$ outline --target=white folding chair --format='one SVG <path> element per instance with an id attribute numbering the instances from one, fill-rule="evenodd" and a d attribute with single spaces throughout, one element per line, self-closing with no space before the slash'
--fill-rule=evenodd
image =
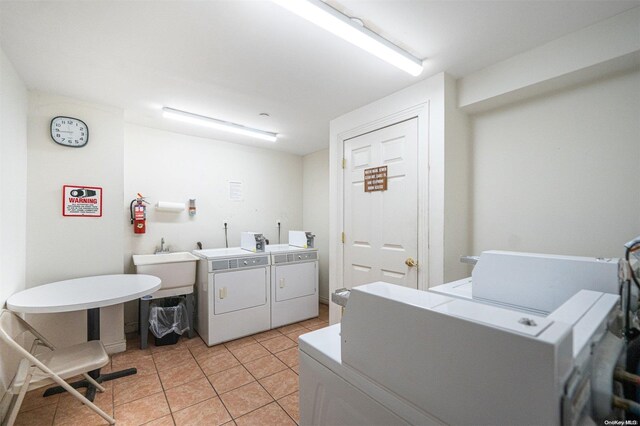
<path id="1" fill-rule="evenodd" d="M 88 372 L 105 366 L 109 361 L 109 357 L 102 343 L 98 340 L 90 341 L 69 347 L 57 349 L 43 336 L 16 314 L 3 308 L 0 312 L 0 339 L 8 344 L 10 348 L 22 357 L 17 372 L 7 391 L 18 395 L 12 402 L 4 424 L 12 426 L 16 419 L 19 409 L 28 390 L 47 384 L 55 382 L 76 398 L 86 405 L 111 424 L 115 424 L 115 420 L 65 381 L 70 378 L 80 374 L 101 392 L 106 389 L 89 376 Z M 28 351 L 19 342 L 27 338 L 30 333 L 34 339 Z M 46 348 L 43 352 L 42 347 Z"/>

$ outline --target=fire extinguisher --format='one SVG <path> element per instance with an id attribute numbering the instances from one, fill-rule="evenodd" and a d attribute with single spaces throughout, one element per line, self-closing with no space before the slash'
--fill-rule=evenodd
<path id="1" fill-rule="evenodd" d="M 144 234 L 146 231 L 146 208 L 145 204 L 148 204 L 139 192 L 138 197 L 132 200 L 130 204 L 130 212 L 131 222 L 134 226 L 134 234 Z"/>

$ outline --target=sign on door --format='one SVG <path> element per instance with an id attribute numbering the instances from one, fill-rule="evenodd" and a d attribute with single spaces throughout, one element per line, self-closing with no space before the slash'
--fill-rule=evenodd
<path id="1" fill-rule="evenodd" d="M 365 192 L 383 191 L 387 190 L 387 166 L 379 166 L 381 167 L 370 168 L 364 170 L 364 188 Z"/>

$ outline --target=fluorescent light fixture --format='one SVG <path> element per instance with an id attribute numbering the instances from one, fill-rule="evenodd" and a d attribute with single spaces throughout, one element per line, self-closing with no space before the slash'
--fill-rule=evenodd
<path id="1" fill-rule="evenodd" d="M 163 107 L 163 117 L 174 119 L 184 122 L 198 125 L 237 134 L 253 137 L 271 142 L 276 142 L 278 134 L 242 126 L 242 125 L 192 113 L 167 107 Z"/>
<path id="2" fill-rule="evenodd" d="M 306 19 L 311 22 L 395 66 L 414 76 L 420 75 L 423 70 L 422 61 L 374 32 L 359 24 L 347 16 L 320 0 L 272 0 L 277 4 Z"/>

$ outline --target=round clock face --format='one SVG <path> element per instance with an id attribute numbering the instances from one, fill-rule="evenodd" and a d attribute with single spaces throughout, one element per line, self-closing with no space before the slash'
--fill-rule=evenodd
<path id="1" fill-rule="evenodd" d="M 52 119 L 51 124 L 51 138 L 57 143 L 64 146 L 73 147 L 82 147 L 86 145 L 89 137 L 89 133 L 87 125 L 81 120 L 75 118 L 59 116 Z"/>

